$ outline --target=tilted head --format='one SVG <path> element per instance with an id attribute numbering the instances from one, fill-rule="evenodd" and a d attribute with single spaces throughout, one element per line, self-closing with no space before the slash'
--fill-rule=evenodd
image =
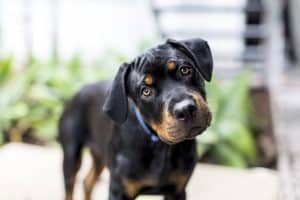
<path id="1" fill-rule="evenodd" d="M 201 133 L 210 125 L 211 117 L 211 113 L 206 102 L 206 97 L 204 81 L 210 81 L 212 76 L 213 64 L 211 52 L 207 42 L 201 39 L 194 39 L 179 41 L 169 39 L 166 43 L 150 49 L 146 52 L 129 63 L 124 63 L 120 68 L 113 82 L 103 107 L 104 112 L 113 120 L 121 124 L 127 119 L 128 109 L 128 97 L 132 100 L 145 121 L 157 134 L 161 140 L 169 144 L 174 144 L 187 139 L 192 139 Z"/>

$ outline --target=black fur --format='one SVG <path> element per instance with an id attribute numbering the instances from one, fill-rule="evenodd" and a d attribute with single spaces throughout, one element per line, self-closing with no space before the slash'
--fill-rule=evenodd
<path id="1" fill-rule="evenodd" d="M 210 81 L 212 76 L 213 66 L 213 61 L 211 52 L 209 47 L 206 41 L 199 39 L 192 39 L 188 40 L 178 41 L 171 39 L 170 38 L 167 42 L 173 45 L 178 47 L 188 54 L 193 60 L 196 64 L 197 68 L 204 78 L 205 80 Z"/>
<path id="2" fill-rule="evenodd" d="M 111 178 L 109 196 L 109 200 L 128 200 L 133 199 L 140 194 L 164 194 L 166 199 L 182 200 L 186 199 L 185 186 L 197 162 L 196 143 L 194 139 L 195 134 L 188 136 L 189 132 L 183 128 L 186 133 L 180 135 L 180 139 L 172 144 L 163 141 L 153 142 L 151 138 L 139 124 L 133 111 L 136 106 L 150 128 L 152 123 L 163 123 L 163 108 L 167 107 L 169 113 L 173 113 L 174 105 L 187 99 L 192 99 L 188 92 L 192 91 L 205 98 L 204 80 L 210 80 L 212 73 L 212 57 L 207 43 L 200 39 L 183 41 L 170 40 L 166 43 L 149 50 L 129 63 L 122 65 L 113 81 L 102 81 L 85 87 L 74 96 L 66 106 L 59 123 L 59 136 L 63 148 L 64 158 L 63 166 L 64 172 L 65 188 L 69 200 L 72 193 L 75 176 L 80 166 L 81 156 L 83 146 L 88 146 L 92 154 L 96 168 L 103 162 L 109 169 Z M 197 131 L 197 135 L 204 131 L 209 124 L 210 113 L 200 113 L 201 120 L 194 122 L 181 122 L 183 127 L 190 127 L 186 124 L 198 125 L 202 129 Z M 125 186 L 128 180 L 143 184 L 145 180 L 154 180 L 155 184 L 145 184 L 131 197 Z M 154 82 L 151 86 L 151 96 L 140 95 L 145 84 L 142 79 L 149 74 L 154 78 Z M 191 66 L 197 70 L 188 76 L 183 76 L 179 71 L 182 66 Z M 169 59 L 176 59 L 177 69 L 168 73 L 165 66 Z M 187 178 L 186 183 L 180 180 L 181 175 Z M 178 182 L 171 179 L 178 176 Z M 179 190 L 180 182 L 184 183 Z"/>
<path id="3" fill-rule="evenodd" d="M 128 111 L 128 106 L 127 95 L 125 85 L 126 77 L 128 73 L 129 69 L 129 65 L 125 63 L 119 69 L 116 75 L 110 90 L 106 98 L 106 100 L 103 107 L 103 111 L 108 114 L 109 117 L 115 121 L 121 124 L 122 123 L 126 120 Z"/>

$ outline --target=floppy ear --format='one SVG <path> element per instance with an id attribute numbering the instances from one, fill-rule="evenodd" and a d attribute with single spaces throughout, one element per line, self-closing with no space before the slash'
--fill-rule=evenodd
<path id="1" fill-rule="evenodd" d="M 185 53 L 195 62 L 196 66 L 197 69 L 206 81 L 210 81 L 212 76 L 213 66 L 213 61 L 211 52 L 207 42 L 201 39 L 197 38 L 193 39 L 177 41 L 173 39 L 168 39 L 167 42 L 168 43 L 184 52 Z"/>
<path id="2" fill-rule="evenodd" d="M 126 81 L 129 70 L 129 64 L 125 63 L 123 64 L 122 64 L 117 73 L 112 83 L 111 87 L 108 91 L 103 107 L 103 111 L 113 120 L 120 124 L 124 122 L 126 120 L 128 113 L 128 104 L 126 88 Z"/>

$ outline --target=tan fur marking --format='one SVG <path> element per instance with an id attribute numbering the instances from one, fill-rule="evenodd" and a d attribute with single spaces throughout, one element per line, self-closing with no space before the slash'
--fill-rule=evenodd
<path id="1" fill-rule="evenodd" d="M 169 177 L 169 181 L 174 184 L 175 184 L 178 192 L 179 192 L 183 191 L 188 181 L 190 176 L 181 172 L 177 171 L 176 171 L 172 173 L 171 174 Z"/>
<path id="2" fill-rule="evenodd" d="M 73 200 L 73 195 L 74 187 L 76 179 L 76 175 L 79 169 L 80 169 L 81 163 L 81 157 L 77 164 L 76 169 L 72 177 L 71 176 L 71 181 L 70 181 L 71 183 L 69 188 L 67 192 L 66 190 L 65 199 L 66 200 Z"/>
<path id="3" fill-rule="evenodd" d="M 207 116 L 208 123 L 210 123 L 212 119 L 211 113 L 209 109 L 208 105 L 205 101 L 202 96 L 195 92 L 191 92 L 190 95 L 193 96 L 193 97 L 196 101 L 197 107 L 202 111 L 201 113 L 205 115 L 206 118 Z"/>
<path id="4" fill-rule="evenodd" d="M 205 106 L 207 106 L 207 103 L 206 103 L 201 95 L 195 92 L 191 92 L 189 93 L 192 97 L 193 95 L 193 97 L 196 101 L 196 102 L 200 109 L 201 108 Z"/>
<path id="5" fill-rule="evenodd" d="M 162 140 L 168 143 L 170 143 L 172 141 L 172 137 L 170 137 L 170 136 L 166 129 L 167 129 L 168 124 L 176 125 L 176 123 L 178 123 L 176 119 L 173 117 L 171 115 L 167 110 L 165 107 L 163 110 L 162 119 L 163 119 L 161 123 L 158 124 L 158 123 L 151 122 L 150 124 L 154 131 L 155 130 L 158 135 L 161 139 Z"/>
<path id="6" fill-rule="evenodd" d="M 174 61 L 170 61 L 167 63 L 167 67 L 168 71 L 172 71 L 176 69 L 176 62 Z"/>
<path id="7" fill-rule="evenodd" d="M 68 193 L 67 192 L 65 199 L 66 200 L 72 200 L 73 198 L 72 199 L 72 194 Z"/>
<path id="8" fill-rule="evenodd" d="M 75 174 L 71 179 L 71 185 L 70 190 L 66 191 L 65 198 L 65 200 L 73 200 L 73 194 L 75 182 Z"/>
<path id="9" fill-rule="evenodd" d="M 104 168 L 104 165 L 102 164 L 99 166 L 96 167 L 99 169 L 96 169 L 94 162 L 93 165 L 90 170 L 84 181 L 84 188 L 85 196 L 85 200 L 90 200 L 91 198 L 92 192 L 94 187 L 98 180 L 99 175 L 100 175 Z"/>
<path id="10" fill-rule="evenodd" d="M 148 179 L 136 180 L 132 180 L 128 179 L 123 181 L 123 184 L 126 192 L 128 196 L 128 197 L 133 198 L 137 195 L 140 190 L 144 187 L 156 185 L 158 182 L 158 180 L 149 178 Z"/>
<path id="11" fill-rule="evenodd" d="M 144 78 L 145 85 L 146 84 L 150 86 L 154 84 L 154 80 L 153 76 L 149 75 L 145 75 L 147 76 Z"/>
<path id="12" fill-rule="evenodd" d="M 159 122 L 150 122 L 150 127 L 151 125 L 152 129 L 156 131 L 161 140 L 169 144 L 176 143 L 176 138 L 174 138 L 168 133 L 167 128 L 168 127 L 176 126 L 180 127 L 178 120 L 177 120 L 168 112 L 166 106 L 163 110 L 162 117 L 162 121 L 158 123 Z M 196 92 L 190 92 L 189 94 L 195 99 L 197 106 L 199 110 L 199 115 L 204 118 L 207 118 L 209 124 L 211 120 L 211 113 L 207 104 L 201 95 Z"/>
<path id="13" fill-rule="evenodd" d="M 152 123 L 154 122 L 150 123 L 151 126 L 153 130 L 157 133 L 161 140 L 166 141 L 167 137 L 168 139 L 168 134 L 164 127 L 163 128 L 162 124 Z"/>
<path id="14" fill-rule="evenodd" d="M 163 123 L 160 123 L 150 122 L 150 125 L 153 130 L 157 133 L 158 133 L 158 135 L 160 138 L 162 140 L 166 142 L 167 142 L 167 140 L 169 137 L 168 132 L 166 130 L 165 126 L 163 126 Z M 168 111 L 167 113 L 166 109 L 162 109 L 164 110 L 163 113 L 163 119 L 166 118 L 165 115 L 168 115 Z"/>

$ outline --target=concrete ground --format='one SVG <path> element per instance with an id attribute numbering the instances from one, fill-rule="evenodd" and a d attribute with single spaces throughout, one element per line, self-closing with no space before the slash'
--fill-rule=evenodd
<path id="1" fill-rule="evenodd" d="M 276 78 L 277 84 L 271 85 L 271 95 L 272 102 L 274 131 L 276 135 L 277 146 L 279 154 L 278 164 L 281 174 L 281 178 L 284 188 L 282 188 L 284 199 L 292 200 L 296 200 L 300 199 L 300 147 L 299 143 L 300 139 L 299 133 L 300 127 L 299 119 L 300 119 L 300 68 L 293 68 Z"/>
<path id="2" fill-rule="evenodd" d="M 10 144 L 0 148 L 0 200 L 58 200 L 63 199 L 63 183 L 61 166 L 62 158 L 61 152 L 59 148 L 46 148 L 20 144 Z M 258 168 L 250 170 L 240 170 L 204 164 L 199 164 L 196 169 L 188 188 L 188 200 L 195 200 L 203 199 L 208 200 L 217 200 L 221 199 L 230 200 L 280 200 L 280 188 L 278 175 L 276 171 Z M 107 199 L 107 195 L 109 176 L 107 169 L 103 174 L 100 181 L 96 187 L 94 194 L 94 199 Z M 76 200 L 83 200 L 82 183 L 84 176 L 89 168 L 90 162 L 90 158 L 86 155 L 80 172 L 75 191 Z M 158 200 L 162 197 L 153 197 L 147 196 L 138 198 L 140 200 Z"/>

